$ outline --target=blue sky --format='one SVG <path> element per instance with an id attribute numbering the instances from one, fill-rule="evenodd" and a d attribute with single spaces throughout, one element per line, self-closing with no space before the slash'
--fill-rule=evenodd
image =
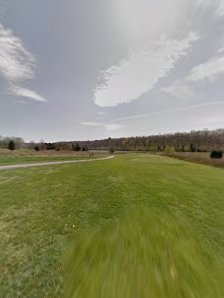
<path id="1" fill-rule="evenodd" d="M 179 131 L 186 131 L 206 128 L 211 129 L 224 127 L 224 12 L 224 0 L 218 0 L 103 0 L 63 0 L 46 0 L 32 1 L 0 0 L 0 135 L 9 135 L 22 136 L 26 141 L 43 139 L 47 141 L 68 140 L 81 140 L 111 137 L 146 135 Z"/>

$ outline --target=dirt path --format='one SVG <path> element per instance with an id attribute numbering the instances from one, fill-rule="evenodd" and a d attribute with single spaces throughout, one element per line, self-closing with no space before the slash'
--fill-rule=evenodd
<path id="1" fill-rule="evenodd" d="M 113 156 L 109 156 L 107 157 L 99 158 L 84 160 L 70 160 L 66 161 L 44 162 L 34 163 L 24 164 L 10 165 L 6 165 L 0 166 L 0 170 L 5 170 L 18 169 L 23 168 L 36 167 L 41 166 L 58 165 L 62 164 L 77 163 L 87 162 L 100 161 L 110 159 L 115 157 Z"/>

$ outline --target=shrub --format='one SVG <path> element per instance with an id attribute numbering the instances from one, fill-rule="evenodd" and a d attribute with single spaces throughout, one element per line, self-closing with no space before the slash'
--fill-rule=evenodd
<path id="1" fill-rule="evenodd" d="M 12 139 L 11 141 L 9 141 L 8 145 L 8 149 L 13 151 L 14 149 L 15 151 L 15 143 Z"/>
<path id="2" fill-rule="evenodd" d="M 37 144 L 34 148 L 35 151 L 39 151 L 40 149 L 38 145 Z"/>
<path id="3" fill-rule="evenodd" d="M 212 150 L 212 152 L 210 154 L 210 158 L 215 159 L 219 159 L 223 157 L 223 152 L 222 151 Z"/>
<path id="4" fill-rule="evenodd" d="M 115 152 L 114 148 L 111 147 L 109 150 L 109 153 L 112 154 Z"/>
<path id="5" fill-rule="evenodd" d="M 75 144 L 72 144 L 72 147 L 73 151 L 80 151 L 81 149 L 80 145 L 78 145 L 80 144 L 76 142 Z"/>
<path id="6" fill-rule="evenodd" d="M 88 151 L 88 147 L 87 146 L 83 146 L 82 149 L 82 151 L 85 151 L 83 152 Z"/>
<path id="7" fill-rule="evenodd" d="M 174 153 L 175 152 L 175 148 L 171 146 L 166 146 L 164 150 L 164 153 L 168 155 Z"/>

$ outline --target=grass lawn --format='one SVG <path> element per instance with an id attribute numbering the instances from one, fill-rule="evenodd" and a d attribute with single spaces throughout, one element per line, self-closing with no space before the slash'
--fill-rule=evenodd
<path id="1" fill-rule="evenodd" d="M 75 160 L 99 158 L 104 156 L 97 155 L 93 156 L 82 155 L 70 156 L 26 156 L 8 155 L 0 155 L 0 166 L 3 165 L 23 164 L 24 163 L 32 163 L 58 161 Z"/>
<path id="2" fill-rule="evenodd" d="M 144 154 L 127 154 L 111 160 L 99 161 L 92 163 L 61 165 L 0 172 L 0 292 L 2 297 L 60 297 L 63 292 L 64 297 L 103 298 L 170 298 L 182 297 L 191 298 L 220 298 L 224 297 L 224 170 L 197 164 L 193 164 L 174 159 Z"/>

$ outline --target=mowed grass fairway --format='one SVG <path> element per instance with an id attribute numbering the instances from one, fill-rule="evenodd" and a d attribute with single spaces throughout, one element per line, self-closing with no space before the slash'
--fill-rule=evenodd
<path id="1" fill-rule="evenodd" d="M 0 279 L 0 297 L 43 297 L 124 298 L 199 297 L 208 298 L 224 297 L 224 171 L 220 169 L 147 154 L 118 155 L 115 159 L 79 164 L 69 164 L 0 172 Z"/>

